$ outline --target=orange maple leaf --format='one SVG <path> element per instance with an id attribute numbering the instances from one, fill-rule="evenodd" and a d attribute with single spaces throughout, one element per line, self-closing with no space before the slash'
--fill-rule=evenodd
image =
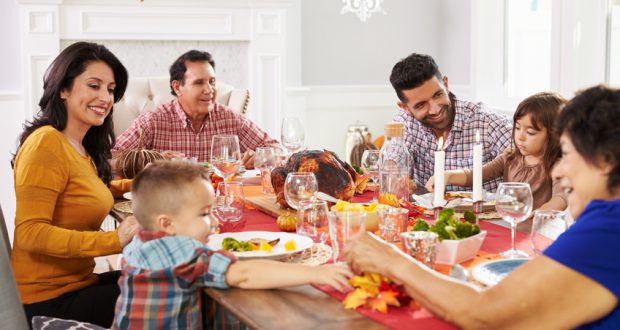
<path id="1" fill-rule="evenodd" d="M 343 302 L 345 309 L 354 309 L 358 307 L 363 306 L 366 302 L 366 301 L 370 296 L 370 294 L 363 289 L 357 288 L 359 289 L 356 289 L 352 292 L 347 295 L 347 296 L 343 301 Z"/>
<path id="2" fill-rule="evenodd" d="M 399 308 L 400 304 L 397 298 L 398 294 L 397 292 L 391 291 L 381 291 L 378 297 L 383 300 L 390 306 L 395 306 Z"/>
<path id="3" fill-rule="evenodd" d="M 371 298 L 373 299 L 369 299 L 367 303 L 367 307 L 373 310 L 383 313 L 387 313 L 387 305 L 386 301 L 380 298 Z"/>

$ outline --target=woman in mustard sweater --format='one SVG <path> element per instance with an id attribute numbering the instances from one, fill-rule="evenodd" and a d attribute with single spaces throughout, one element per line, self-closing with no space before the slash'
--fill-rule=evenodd
<path id="1" fill-rule="evenodd" d="M 12 265 L 24 308 L 29 319 L 36 315 L 41 315 L 85 321 L 108 327 L 112 324 L 115 303 L 119 292 L 117 281 L 120 274 L 116 272 L 93 274 L 94 257 L 120 253 L 123 246 L 131 240 L 138 226 L 134 218 L 124 221 L 115 232 L 103 232 L 98 229 L 113 205 L 113 194 L 119 195 L 129 187 L 129 181 L 117 181 L 111 185 L 112 174 L 109 161 L 114 140 L 111 106 L 123 96 L 127 83 L 127 71 L 117 58 L 103 46 L 92 43 L 78 42 L 64 49 L 48 68 L 44 78 L 44 92 L 39 103 L 40 111 L 35 120 L 26 124 L 14 162 L 14 172 L 16 199 L 16 216 Z"/>

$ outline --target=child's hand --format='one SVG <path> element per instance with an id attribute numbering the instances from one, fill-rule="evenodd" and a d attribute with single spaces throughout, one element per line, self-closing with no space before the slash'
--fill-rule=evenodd
<path id="1" fill-rule="evenodd" d="M 344 293 L 351 290 L 352 288 L 348 281 L 348 279 L 354 275 L 350 269 L 345 265 L 340 265 L 329 264 L 316 267 L 317 277 L 315 281 L 312 282 L 315 284 L 325 284 L 331 286 L 337 290 Z"/>
<path id="2" fill-rule="evenodd" d="M 429 192 L 433 192 L 434 190 L 434 176 L 431 176 L 425 185 L 425 187 Z"/>

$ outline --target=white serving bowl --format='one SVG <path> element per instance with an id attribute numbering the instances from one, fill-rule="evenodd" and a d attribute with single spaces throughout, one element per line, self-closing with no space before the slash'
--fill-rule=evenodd
<path id="1" fill-rule="evenodd" d="M 439 264 L 447 264 L 452 265 L 469 260 L 475 257 L 479 250 L 486 236 L 487 232 L 486 230 L 482 230 L 481 232 L 473 236 L 459 240 L 442 240 L 436 247 L 436 257 L 435 262 Z"/>

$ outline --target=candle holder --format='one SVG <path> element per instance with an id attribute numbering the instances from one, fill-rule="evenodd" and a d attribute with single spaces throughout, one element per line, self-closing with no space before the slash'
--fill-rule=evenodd
<path id="1" fill-rule="evenodd" d="M 475 222 L 477 226 L 479 223 L 479 214 L 482 213 L 482 206 L 484 202 L 485 201 L 476 201 L 474 202 L 473 203 L 473 212 L 475 216 Z"/>
<path id="2" fill-rule="evenodd" d="M 439 207 L 435 207 L 433 208 L 434 214 L 434 218 L 436 221 L 439 217 L 440 212 L 445 208 L 442 206 L 437 206 Z"/>

